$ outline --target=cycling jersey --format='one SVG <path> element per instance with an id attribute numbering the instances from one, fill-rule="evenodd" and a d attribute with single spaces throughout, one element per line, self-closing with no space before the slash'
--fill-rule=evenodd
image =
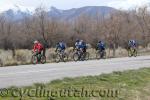
<path id="1" fill-rule="evenodd" d="M 136 47 L 136 41 L 134 40 L 130 40 L 128 44 L 130 48 L 131 47 Z"/>
<path id="2" fill-rule="evenodd" d="M 61 42 L 59 42 L 56 46 L 56 51 L 59 49 L 61 51 L 66 49 L 66 47 L 65 43 Z"/>
<path id="3" fill-rule="evenodd" d="M 97 44 L 97 49 L 101 50 L 105 50 L 105 44 L 102 42 L 101 42 Z"/>
<path id="4" fill-rule="evenodd" d="M 34 52 L 41 52 L 44 48 L 42 44 L 40 43 L 36 43 L 33 48 Z"/>

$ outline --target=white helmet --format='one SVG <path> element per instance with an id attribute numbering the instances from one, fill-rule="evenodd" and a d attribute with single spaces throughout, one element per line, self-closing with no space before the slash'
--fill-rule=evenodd
<path id="1" fill-rule="evenodd" d="M 36 41 L 35 39 L 34 44 L 38 43 L 37 39 Z"/>
<path id="2" fill-rule="evenodd" d="M 83 42 L 83 40 L 80 40 L 80 42 Z"/>

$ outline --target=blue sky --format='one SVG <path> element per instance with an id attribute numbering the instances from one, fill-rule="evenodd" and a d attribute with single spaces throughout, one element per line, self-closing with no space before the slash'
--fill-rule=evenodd
<path id="1" fill-rule="evenodd" d="M 12 8 L 16 7 L 15 8 L 19 7 L 20 9 L 24 10 L 28 9 L 32 11 L 37 7 L 42 5 L 43 6 L 47 9 L 50 9 L 51 6 L 55 6 L 56 8 L 63 9 L 77 8 L 85 6 L 108 6 L 116 8 L 125 9 L 129 9 L 140 6 L 147 4 L 146 5 L 150 4 L 150 0 L 0 0 L 0 11 L 2 11 Z"/>

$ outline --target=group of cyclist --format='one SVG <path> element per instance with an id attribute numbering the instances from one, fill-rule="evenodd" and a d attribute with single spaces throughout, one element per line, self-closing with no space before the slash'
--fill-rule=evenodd
<path id="1" fill-rule="evenodd" d="M 86 42 L 82 40 L 77 39 L 74 45 L 74 50 L 76 50 L 80 52 L 82 54 L 84 54 L 86 52 L 87 46 Z M 36 40 L 35 42 L 34 40 L 34 45 L 33 50 L 35 53 L 40 54 L 44 51 L 44 46 L 40 42 Z M 66 48 L 66 43 L 65 43 L 62 41 L 61 41 L 56 44 L 56 48 L 55 52 L 58 52 L 63 54 L 65 52 Z M 105 51 L 106 47 L 105 43 L 103 41 L 99 41 L 96 45 L 96 50 L 100 51 L 101 52 Z M 130 40 L 128 43 L 128 49 L 132 48 L 136 48 L 137 44 L 135 40 Z"/>

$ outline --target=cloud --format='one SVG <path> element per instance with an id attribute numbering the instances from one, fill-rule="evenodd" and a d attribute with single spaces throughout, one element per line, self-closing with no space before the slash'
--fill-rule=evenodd
<path id="1" fill-rule="evenodd" d="M 33 1 L 37 1 L 36 0 L 32 0 L 32 1 L 33 3 L 30 3 L 30 0 L 23 0 L 25 1 L 19 0 L 1 0 L 0 3 L 0 12 L 3 11 L 10 9 L 14 9 L 14 10 L 19 8 L 19 9 L 24 11 L 28 9 L 28 10 L 33 11 L 34 10 L 36 5 L 34 5 L 35 3 Z"/>
<path id="2" fill-rule="evenodd" d="M 112 1 L 108 3 L 108 6 L 115 7 L 116 8 L 127 9 L 135 7 L 137 7 L 149 4 L 150 2 L 150 0 L 119 0 L 115 1 Z"/>

